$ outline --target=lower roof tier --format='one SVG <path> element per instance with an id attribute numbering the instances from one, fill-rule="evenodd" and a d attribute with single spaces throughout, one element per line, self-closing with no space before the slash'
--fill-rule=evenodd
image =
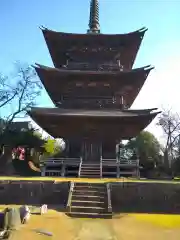
<path id="1" fill-rule="evenodd" d="M 138 135 L 143 129 L 147 127 L 156 116 L 160 112 L 150 112 L 155 109 L 139 110 L 111 110 L 107 111 L 103 110 L 89 110 L 71 109 L 47 108 L 32 108 L 29 114 L 34 121 L 48 133 L 52 136 L 56 138 L 69 138 L 73 136 L 84 138 L 107 139 L 129 139 Z"/>

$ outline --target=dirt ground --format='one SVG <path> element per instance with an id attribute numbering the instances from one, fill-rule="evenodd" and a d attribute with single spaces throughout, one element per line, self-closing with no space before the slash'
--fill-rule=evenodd
<path id="1" fill-rule="evenodd" d="M 137 214 L 130 214 L 116 215 L 111 219 L 83 219 L 71 218 L 62 213 L 53 210 L 49 210 L 47 214 L 41 215 L 32 215 L 30 220 L 28 224 L 22 226 L 20 230 L 16 231 L 11 235 L 10 240 L 31 240 L 29 239 L 44 240 L 48 239 L 57 240 L 61 239 L 68 240 L 139 240 L 143 239 L 150 240 L 180 240 L 180 215 L 159 215 Z M 37 229 L 45 230 L 47 232 L 52 233 L 52 236 L 48 236 L 41 233 L 37 233 Z"/>

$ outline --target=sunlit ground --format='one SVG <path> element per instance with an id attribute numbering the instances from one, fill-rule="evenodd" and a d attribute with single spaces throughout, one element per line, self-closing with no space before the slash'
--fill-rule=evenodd
<path id="1" fill-rule="evenodd" d="M 6 181 L 4 180 L 13 181 L 46 181 L 65 182 L 71 181 L 78 182 L 82 182 L 87 183 L 85 182 L 92 183 L 98 183 L 117 182 L 146 182 L 165 183 L 180 184 L 180 180 L 179 179 L 171 180 L 150 180 L 146 179 L 128 178 L 118 178 L 120 179 L 114 178 L 105 178 L 101 179 L 97 178 L 98 179 L 78 178 L 73 178 L 49 177 L 18 177 L 0 176 L 0 181 Z"/>
<path id="2" fill-rule="evenodd" d="M 47 214 L 41 215 L 32 215 L 30 220 L 28 224 L 22 226 L 20 230 L 16 231 L 12 234 L 10 239 L 17 240 L 25 239 L 28 240 L 33 239 L 42 240 L 51 238 L 53 240 L 57 240 L 61 239 L 68 240 L 139 240 L 143 239 L 148 240 L 180 240 L 180 216 L 176 215 L 167 215 L 145 214 L 129 214 L 115 215 L 113 219 L 76 219 L 70 218 L 63 213 L 58 212 L 54 210 L 49 210 Z M 34 229 L 42 229 L 53 234 L 52 237 L 37 233 Z M 5 206 L 0 206 L 0 209 L 4 209 Z"/>

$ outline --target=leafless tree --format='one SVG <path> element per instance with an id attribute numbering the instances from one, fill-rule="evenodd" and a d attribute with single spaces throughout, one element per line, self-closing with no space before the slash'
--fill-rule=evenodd
<path id="1" fill-rule="evenodd" d="M 36 104 L 37 97 L 40 95 L 42 86 L 39 80 L 37 79 L 35 71 L 32 67 L 26 65 L 20 64 L 16 64 L 15 73 L 13 77 L 12 78 L 8 77 L 0 76 L 0 109 L 1 115 L 4 111 L 6 113 L 4 117 L 0 117 L 3 118 L 5 122 L 5 126 L 8 127 L 12 121 L 16 119 L 18 117 L 24 117 L 26 114 L 27 110 Z"/>
<path id="2" fill-rule="evenodd" d="M 27 112 L 30 108 L 36 104 L 36 101 L 41 92 L 42 86 L 39 80 L 37 79 L 35 70 L 31 67 L 24 64 L 17 63 L 15 67 L 15 72 L 11 78 L 11 76 L 5 77 L 2 75 L 0 75 L 0 132 L 0 136 L 1 144 L 8 144 L 6 139 L 9 139 L 9 130 L 12 122 L 17 118 L 26 116 Z M 13 172 L 12 168 L 11 157 L 11 146 L 6 146 L 6 150 L 4 155 L 1 159 L 1 170 L 4 172 Z"/>
<path id="3" fill-rule="evenodd" d="M 160 116 L 159 118 L 158 125 L 161 126 L 163 131 L 166 138 L 166 142 L 164 150 L 164 161 L 165 165 L 169 168 L 171 168 L 172 162 L 176 154 L 176 152 L 177 144 L 179 143 L 180 131 L 180 116 L 176 113 L 174 113 L 170 110 L 164 110 Z"/>
<path id="4" fill-rule="evenodd" d="M 0 78 L 0 109 L 13 100 L 17 94 L 17 90 L 18 89 L 14 88 L 8 84 L 8 78 L 4 76 L 1 73 Z"/>

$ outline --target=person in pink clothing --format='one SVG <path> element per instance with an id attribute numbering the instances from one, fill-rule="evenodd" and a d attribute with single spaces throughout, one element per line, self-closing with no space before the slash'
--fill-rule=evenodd
<path id="1" fill-rule="evenodd" d="M 19 160 L 25 160 L 25 149 L 23 147 L 19 147 Z"/>

